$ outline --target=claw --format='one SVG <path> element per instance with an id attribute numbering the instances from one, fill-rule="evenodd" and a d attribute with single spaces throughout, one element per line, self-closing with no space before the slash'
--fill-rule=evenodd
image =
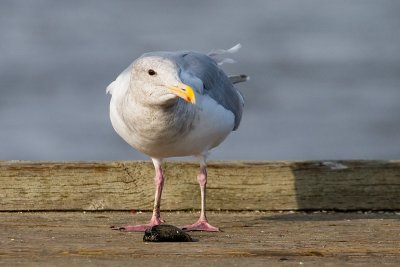
<path id="1" fill-rule="evenodd" d="M 110 226 L 111 230 L 121 231 L 125 231 L 126 230 L 125 227 L 121 226 Z"/>

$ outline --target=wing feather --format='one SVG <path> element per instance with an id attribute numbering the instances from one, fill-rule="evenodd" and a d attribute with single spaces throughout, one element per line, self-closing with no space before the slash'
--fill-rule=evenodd
<path id="1" fill-rule="evenodd" d="M 204 54 L 193 52 L 187 52 L 181 58 L 181 60 L 177 60 L 177 63 L 181 70 L 198 78 L 202 81 L 204 88 L 202 93 L 208 95 L 212 98 L 226 109 L 231 111 L 235 117 L 235 125 L 233 130 L 236 130 L 239 126 L 242 115 L 244 102 L 240 92 L 233 85 L 228 77 L 212 58 Z"/>

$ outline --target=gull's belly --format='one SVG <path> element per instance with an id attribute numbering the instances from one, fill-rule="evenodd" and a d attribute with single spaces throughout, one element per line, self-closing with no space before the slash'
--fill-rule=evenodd
<path id="1" fill-rule="evenodd" d="M 126 124 L 125 120 L 117 110 L 116 106 L 111 105 L 110 110 L 110 116 L 112 124 L 117 133 L 128 143 L 134 148 L 151 157 L 156 158 L 178 157 L 183 156 L 200 155 L 205 153 L 222 142 L 232 130 L 234 126 L 234 114 L 220 105 L 210 98 L 202 100 L 199 104 L 189 130 L 187 130 L 183 133 L 181 129 L 173 128 L 175 125 L 170 125 L 165 129 L 160 129 L 160 126 L 154 126 L 153 131 L 151 130 L 152 124 L 146 125 L 146 133 L 138 127 L 135 131 Z"/>

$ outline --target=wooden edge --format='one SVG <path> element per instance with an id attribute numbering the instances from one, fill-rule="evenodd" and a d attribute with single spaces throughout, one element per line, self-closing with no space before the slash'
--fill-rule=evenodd
<path id="1" fill-rule="evenodd" d="M 311 210 L 316 209 L 359 210 L 379 209 L 390 210 L 400 210 L 400 160 L 382 161 L 368 161 L 358 160 L 336 161 L 326 161 L 210 161 L 208 165 L 207 206 L 208 210 Z M 151 161 L 74 161 L 62 162 L 40 161 L 0 161 L 0 211 L 38 210 L 151 210 L 154 197 L 154 187 L 153 182 L 154 170 Z M 167 161 L 164 165 L 166 180 L 162 201 L 162 210 L 190 210 L 199 208 L 199 191 L 196 177 L 198 166 L 197 162 Z"/>

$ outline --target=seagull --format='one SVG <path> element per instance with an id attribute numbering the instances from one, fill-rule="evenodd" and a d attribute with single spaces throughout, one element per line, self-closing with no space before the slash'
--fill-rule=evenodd
<path id="1" fill-rule="evenodd" d="M 244 75 L 227 76 L 219 66 L 225 63 L 234 63 L 231 58 L 223 58 L 223 54 L 234 53 L 242 46 L 239 44 L 227 50 L 216 50 L 207 54 L 190 51 L 165 52 L 161 51 L 145 53 L 128 66 L 107 88 L 107 92 L 112 95 L 110 103 L 110 120 L 115 131 L 131 146 L 151 158 L 155 169 L 155 197 L 153 213 L 149 223 L 138 225 L 128 225 L 121 227 L 113 227 L 113 229 L 124 231 L 137 231 L 141 232 L 163 222 L 160 216 L 161 196 L 165 179 L 162 167 L 163 159 L 173 157 L 194 156 L 199 160 L 200 168 L 197 178 L 201 192 L 201 209 L 200 218 L 194 224 L 183 226 L 182 230 L 191 231 L 220 231 L 208 222 L 206 215 L 206 187 L 207 181 L 206 160 L 210 149 L 217 146 L 233 131 L 238 129 L 242 116 L 244 100 L 241 94 L 234 84 L 248 80 L 248 76 Z"/>

